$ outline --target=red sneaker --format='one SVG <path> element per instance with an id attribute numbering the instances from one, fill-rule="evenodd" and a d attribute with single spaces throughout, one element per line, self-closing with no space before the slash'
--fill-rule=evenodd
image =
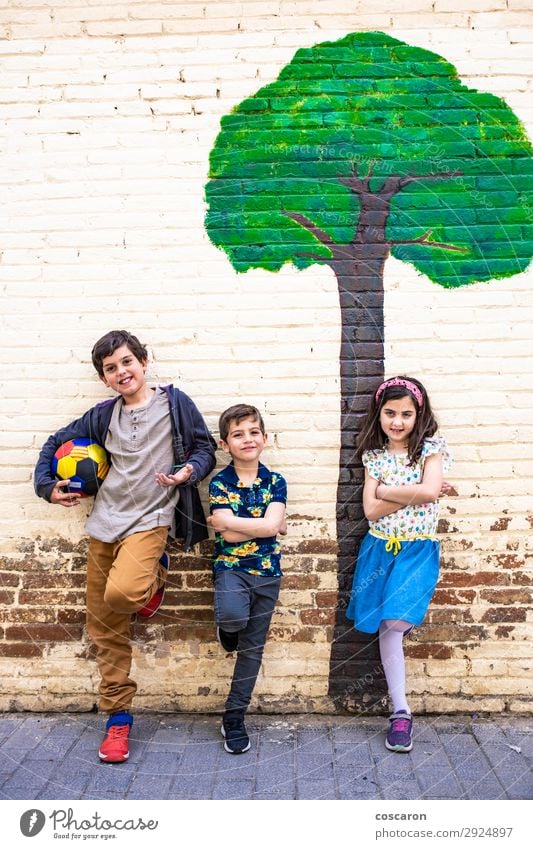
<path id="1" fill-rule="evenodd" d="M 116 763 L 126 761 L 129 757 L 129 739 L 128 741 L 131 724 L 122 724 L 118 725 L 109 725 L 106 729 L 106 735 L 101 745 L 98 753 L 101 760 L 110 763 Z"/>
<path id="2" fill-rule="evenodd" d="M 164 599 L 165 593 L 165 584 L 163 584 L 146 604 L 137 612 L 137 616 L 143 618 L 151 618 L 160 608 Z M 168 554 L 164 552 L 159 561 L 162 567 L 168 571 L 170 560 Z"/>

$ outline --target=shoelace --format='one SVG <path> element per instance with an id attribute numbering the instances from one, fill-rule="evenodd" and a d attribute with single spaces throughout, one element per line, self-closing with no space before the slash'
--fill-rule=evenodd
<path id="1" fill-rule="evenodd" d="M 392 730 L 396 732 L 407 732 L 409 729 L 409 720 L 405 719 L 396 719 L 392 721 Z"/>
<path id="2" fill-rule="evenodd" d="M 228 731 L 235 731 L 244 732 L 244 721 L 239 718 L 232 718 L 225 721 L 225 725 Z"/>
<path id="3" fill-rule="evenodd" d="M 128 736 L 129 729 L 129 725 L 113 725 L 109 727 L 107 734 L 111 737 L 116 738 L 124 737 Z"/>

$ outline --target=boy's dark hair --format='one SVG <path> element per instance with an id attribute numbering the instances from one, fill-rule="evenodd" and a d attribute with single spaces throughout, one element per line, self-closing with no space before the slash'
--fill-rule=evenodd
<path id="1" fill-rule="evenodd" d="M 255 406 L 244 404 L 236 404 L 227 409 L 220 415 L 219 422 L 219 432 L 221 441 L 226 441 L 228 435 L 231 422 L 234 421 L 238 424 L 243 419 L 250 417 L 258 423 L 263 434 L 265 434 L 265 426 L 260 412 Z"/>
<path id="2" fill-rule="evenodd" d="M 121 346 L 126 345 L 134 356 L 141 362 L 148 359 L 148 352 L 146 347 L 140 342 L 136 336 L 124 330 L 114 330 L 107 333 L 96 342 L 92 350 L 92 362 L 99 376 L 103 377 L 103 359 L 112 355 Z"/>
<path id="3" fill-rule="evenodd" d="M 398 376 L 401 380 L 412 383 L 419 389 L 422 399 L 421 407 L 416 397 L 408 388 L 402 385 L 394 385 L 386 387 L 376 400 L 376 389 L 373 393 L 369 410 L 364 420 L 359 434 L 356 441 L 356 458 L 360 460 L 365 451 L 383 448 L 386 438 L 380 424 L 380 412 L 387 401 L 408 397 L 412 399 L 416 412 L 416 418 L 415 425 L 409 437 L 408 446 L 408 455 L 410 464 L 415 463 L 420 457 L 425 439 L 434 435 L 438 428 L 438 423 L 432 411 L 427 393 L 423 385 L 415 378 L 403 376 Z"/>

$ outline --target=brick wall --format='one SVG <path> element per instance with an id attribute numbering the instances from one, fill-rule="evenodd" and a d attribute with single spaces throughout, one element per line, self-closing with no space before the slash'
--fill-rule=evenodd
<path id="1" fill-rule="evenodd" d="M 341 322 L 336 282 L 330 269 L 316 266 L 300 272 L 287 265 L 277 275 L 258 269 L 237 276 L 224 253 L 210 242 L 203 226 L 209 155 L 224 116 L 244 98 L 271 82 L 299 49 L 359 31 L 376 30 L 437 53 L 455 65 L 466 85 L 503 97 L 527 127 L 530 122 L 531 4 L 524 0 L 410 0 L 397 13 L 382 0 L 223 3 L 0 1 L 0 33 L 3 209 L 1 279 L 3 302 L 0 476 L 2 484 L 0 618 L 0 709 L 91 709 L 98 679 L 83 630 L 84 574 L 83 509 L 67 513 L 34 498 L 30 477 L 38 449 L 47 435 L 103 397 L 103 388 L 91 371 L 89 352 L 95 339 L 113 325 L 129 328 L 150 344 L 152 380 L 178 382 L 196 401 L 214 430 L 219 410 L 244 397 L 263 409 L 272 441 L 265 462 L 283 471 L 289 481 L 289 535 L 284 545 L 286 577 L 254 703 L 259 710 L 308 711 L 372 708 L 384 690 L 374 642 L 356 643 L 340 615 L 336 507 L 341 442 L 339 357 Z M 526 710 L 531 652 L 527 637 L 532 465 L 529 417 L 531 406 L 531 273 L 454 290 L 440 288 L 406 264 L 389 258 L 384 275 L 384 372 L 411 372 L 425 381 L 456 459 L 453 476 L 459 495 L 442 503 L 442 578 L 425 624 L 409 642 L 408 672 L 414 710 Z M 191 555 L 174 552 L 168 604 L 150 624 L 135 627 L 135 661 L 140 707 L 186 710 L 220 709 L 232 667 L 213 640 L 209 545 Z M 341 607 L 351 559 L 348 541 L 341 570 Z"/>

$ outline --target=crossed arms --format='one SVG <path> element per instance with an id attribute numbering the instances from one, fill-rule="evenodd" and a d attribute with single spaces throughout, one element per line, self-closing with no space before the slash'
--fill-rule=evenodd
<path id="1" fill-rule="evenodd" d="M 366 518 L 370 521 L 375 521 L 398 510 L 404 506 L 426 504 L 437 500 L 440 495 L 446 495 L 452 487 L 443 479 L 442 458 L 440 454 L 434 454 L 427 458 L 424 465 L 423 477 L 421 483 L 396 486 L 389 486 L 371 477 L 366 469 L 363 493 L 363 507 Z"/>
<path id="2" fill-rule="evenodd" d="M 207 520 L 208 525 L 221 534 L 224 540 L 231 543 L 243 542 L 255 538 L 267 538 L 286 533 L 285 504 L 281 502 L 272 502 L 268 506 L 263 517 L 259 518 L 241 518 L 235 515 L 231 509 L 216 509 Z"/>

